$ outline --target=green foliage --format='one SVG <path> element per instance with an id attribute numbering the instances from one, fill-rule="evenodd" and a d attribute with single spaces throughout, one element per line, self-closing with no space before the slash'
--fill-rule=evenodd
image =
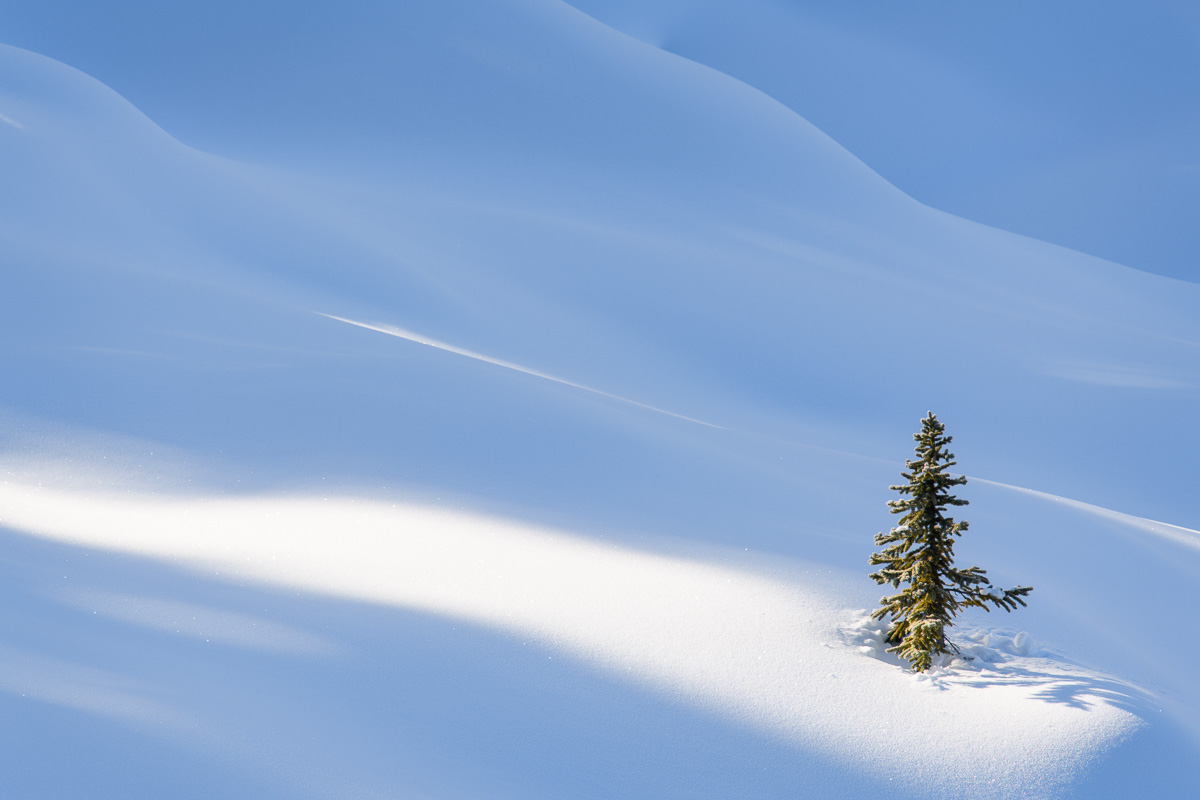
<path id="1" fill-rule="evenodd" d="M 880 599 L 881 607 L 871 615 L 877 619 L 891 618 L 888 636 L 889 650 L 908 660 L 915 671 L 922 672 L 929 668 L 935 655 L 958 651 L 944 633 L 955 615 L 963 608 L 996 606 L 1010 612 L 1024 603 L 1031 586 L 998 591 L 987 580 L 985 571 L 977 567 L 958 569 L 953 564 L 954 540 L 969 528 L 966 521 L 956 521 L 946 513 L 950 507 L 967 505 L 967 501 L 955 497 L 949 490 L 967 482 L 965 476 L 951 477 L 946 470 L 957 463 L 947 448 L 953 438 L 944 434 L 944 427 L 930 411 L 922 421 L 921 432 L 914 434 L 916 459 L 906 460 L 906 470 L 901 473 L 907 483 L 889 487 L 903 496 L 887 503 L 892 514 L 901 514 L 900 524 L 875 536 L 875 544 L 883 549 L 870 557 L 870 565 L 882 567 L 870 576 L 879 584 L 890 584 L 900 592 Z"/>

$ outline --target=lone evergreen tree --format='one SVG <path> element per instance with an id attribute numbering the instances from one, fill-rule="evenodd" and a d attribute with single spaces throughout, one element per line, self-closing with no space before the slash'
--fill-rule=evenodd
<path id="1" fill-rule="evenodd" d="M 987 580 L 985 570 L 975 567 L 959 569 L 953 565 L 953 540 L 969 528 L 966 521 L 957 522 L 945 513 L 950 506 L 965 506 L 968 502 L 951 495 L 950 488 L 967 483 L 965 476 L 951 478 L 946 469 L 956 464 L 953 454 L 946 450 L 952 439 L 931 411 L 922 421 L 921 432 L 914 434 L 916 459 L 906 461 L 906 470 L 901 473 L 907 483 L 889 487 L 904 497 L 887 502 L 892 514 L 903 514 L 899 524 L 886 533 L 878 533 L 873 541 L 884 550 L 870 556 L 870 564 L 882 567 L 870 576 L 879 584 L 889 583 L 900 592 L 882 598 L 873 618 L 892 618 L 887 640 L 893 646 L 888 649 L 910 662 L 914 671 L 922 672 L 931 667 L 933 656 L 958 651 L 947 639 L 945 629 L 953 624 L 951 619 L 964 607 L 979 607 L 989 611 L 988 604 L 1010 611 L 1026 604 L 1024 597 L 1032 590 L 1031 586 L 998 591 Z"/>

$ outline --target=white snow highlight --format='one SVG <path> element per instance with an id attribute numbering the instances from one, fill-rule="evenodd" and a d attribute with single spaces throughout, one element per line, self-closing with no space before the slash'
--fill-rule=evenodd
<path id="1" fill-rule="evenodd" d="M 596 389 L 513 363 L 447 344 L 395 326 L 372 323 L 366 323 L 322 313 L 321 316 L 417 343 L 462 356 L 598 395 L 650 411 L 711 428 L 722 429 L 721 426 L 679 414 Z"/>
<path id="2" fill-rule="evenodd" d="M 1132 515 L 1099 506 L 1044 492 L 980 478 L 972 478 L 972 480 L 1046 500 L 1081 511 L 1093 516 L 1121 523 L 1124 525 L 1196 551 L 1200 551 L 1200 531 L 1184 527 Z"/>
<path id="3" fill-rule="evenodd" d="M 861 657 L 860 648 L 843 642 L 844 612 L 834 597 L 816 587 L 836 577 L 814 565 L 796 564 L 779 576 L 606 545 L 554 531 L 442 509 L 336 497 L 201 498 L 95 494 L 9 483 L 0 492 L 6 524 L 47 538 L 168 560 L 226 580 L 246 579 L 461 618 L 534 640 L 627 680 L 642 683 L 798 746 L 916 788 L 933 783 L 976 798 L 1010 797 L 1014 786 L 1043 797 L 1142 723 L 1090 686 L 1101 676 L 1051 661 L 1023 662 L 1022 679 L 1006 679 L 1002 671 L 957 674 L 931 685 L 892 664 Z M 126 599 L 96 597 L 103 612 L 141 624 L 174 626 L 191 614 L 180 630 L 194 635 L 211 630 L 228 642 L 244 645 L 254 622 L 161 602 L 139 609 Z M 1061 686 L 1074 686 L 1070 703 L 1052 700 Z M 938 726 L 909 727 L 909 719 L 939 718 Z M 977 765 L 968 773 L 958 767 L 969 760 Z"/>

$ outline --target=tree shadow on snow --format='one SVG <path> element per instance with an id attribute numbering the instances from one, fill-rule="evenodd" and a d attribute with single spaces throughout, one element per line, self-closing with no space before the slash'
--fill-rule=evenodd
<path id="1" fill-rule="evenodd" d="M 1036 690 L 1030 695 L 1035 699 L 1087 711 L 1102 703 L 1116 707 L 1140 717 L 1144 716 L 1153 702 L 1150 696 L 1141 690 L 1127 683 L 1090 672 L 1080 666 L 1066 661 L 1042 659 L 1023 659 L 1021 664 L 1012 663 L 992 664 L 982 671 L 975 671 L 969 667 L 938 678 L 950 684 L 980 689 L 1001 686 L 1029 687 Z M 1033 664 L 1046 664 L 1040 668 Z"/>
<path id="2" fill-rule="evenodd" d="M 1140 726 L 1106 752 L 1099 753 L 1064 790 L 1063 797 L 1093 800 L 1120 800 L 1145 794 L 1164 797 L 1189 795 L 1200 782 L 1200 767 L 1196 762 L 1194 744 L 1187 733 L 1164 710 L 1158 697 L 1143 688 L 1092 671 L 1055 653 L 1039 652 L 1034 655 L 1013 654 L 980 647 L 963 648 L 976 654 L 972 660 L 954 659 L 952 668 L 932 678 L 935 682 L 983 690 L 1004 685 L 1033 688 L 1031 698 L 1088 712 L 1102 703 L 1125 711 L 1143 721 Z"/>
<path id="3" fill-rule="evenodd" d="M 1059 654 L 1033 647 L 1027 633 L 1006 629 L 956 627 L 951 638 L 956 653 L 934 657 L 934 667 L 918 677 L 941 689 L 956 686 L 977 689 L 985 689 L 1003 686 L 1035 689 L 1030 696 L 1038 700 L 1087 711 L 1102 703 L 1121 709 L 1142 718 L 1159 706 L 1152 695 L 1134 685 L 1094 671 Z M 885 640 L 887 625 L 860 611 L 852 622 L 843 628 L 842 641 L 864 653 L 903 669 L 908 669 L 908 662 L 886 649 L 890 646 Z"/>
<path id="4" fill-rule="evenodd" d="M 938 688 L 961 687 L 968 690 L 986 690 L 1005 686 L 1031 688 L 1031 698 L 1088 712 L 1103 704 L 1128 712 L 1143 722 L 1140 726 L 1105 752 L 1098 752 L 1056 797 L 1084 800 L 1121 800 L 1147 794 L 1160 797 L 1189 796 L 1200 782 L 1200 766 L 1195 757 L 1195 742 L 1164 710 L 1152 692 L 1094 671 L 1053 652 L 1032 647 L 1027 634 L 1007 629 L 961 628 L 956 629 L 955 641 L 961 652 L 954 656 L 939 656 L 933 669 L 919 678 Z M 886 653 L 885 626 L 864 613 L 842 631 L 844 643 L 905 671 L 909 665 L 893 653 Z"/>

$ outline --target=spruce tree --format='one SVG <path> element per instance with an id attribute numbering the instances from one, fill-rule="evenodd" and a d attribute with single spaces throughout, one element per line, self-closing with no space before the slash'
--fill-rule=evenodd
<path id="1" fill-rule="evenodd" d="M 989 604 L 1010 611 L 1027 604 L 1024 599 L 1032 587 L 997 590 L 987 580 L 985 571 L 977 567 L 958 569 L 953 564 L 953 543 L 969 526 L 946 515 L 949 507 L 967 505 L 967 501 L 955 497 L 949 489 L 966 483 L 966 476 L 951 477 L 946 470 L 957 463 L 947 448 L 952 439 L 931 411 L 922 421 L 921 431 L 912 437 L 917 442 L 915 460 L 906 460 L 906 470 L 901 473 L 907 483 L 889 487 L 903 496 L 887 503 L 892 514 L 901 514 L 900 524 L 875 536 L 875 544 L 884 548 L 870 557 L 870 564 L 882 567 L 870 576 L 879 584 L 890 584 L 900 592 L 882 598 L 872 618 L 892 620 L 886 641 L 894 646 L 888 649 L 910 662 L 914 671 L 922 672 L 931 667 L 933 656 L 958 651 L 947 639 L 945 629 L 953 624 L 952 619 L 963 608 L 978 607 L 989 610 Z"/>

